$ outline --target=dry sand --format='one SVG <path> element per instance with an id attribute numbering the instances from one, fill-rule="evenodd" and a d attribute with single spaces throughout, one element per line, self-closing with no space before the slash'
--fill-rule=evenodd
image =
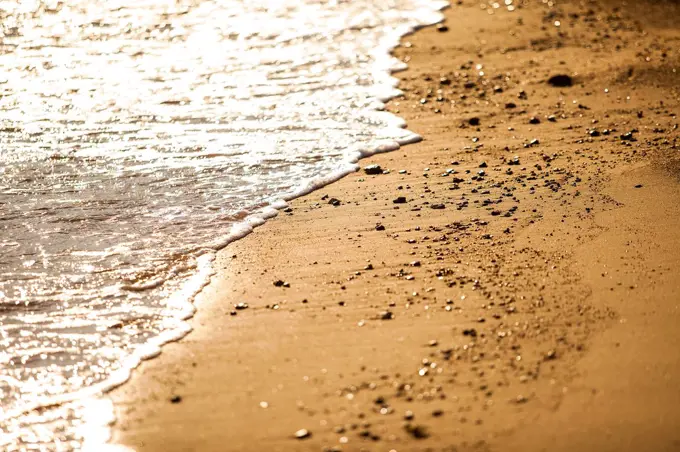
<path id="1" fill-rule="evenodd" d="M 500 450 L 680 450 L 680 155 L 678 123 L 680 84 L 680 3 L 676 2 L 526 2 L 513 12 L 465 0 L 446 10 L 448 31 L 432 27 L 411 35 L 395 54 L 411 66 L 401 75 L 404 95 L 389 104 L 425 141 L 361 163 L 381 165 L 384 175 L 357 174 L 291 203 L 291 208 L 243 240 L 229 246 L 217 259 L 219 274 L 198 300 L 193 334 L 164 348 L 161 357 L 143 363 L 129 383 L 111 393 L 119 409 L 114 439 L 141 451 Z M 546 80 L 561 73 L 572 77 L 573 86 L 553 87 Z M 298 429 L 307 429 L 309 437 L 295 438 Z M 236 303 L 247 303 L 248 309 L 234 311 Z"/>

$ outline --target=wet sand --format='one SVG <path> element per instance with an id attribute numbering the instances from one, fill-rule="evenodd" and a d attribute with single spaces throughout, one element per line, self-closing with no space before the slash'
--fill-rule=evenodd
<path id="1" fill-rule="evenodd" d="M 680 5 L 676 2 L 560 2 L 555 6 L 536 1 L 515 10 L 481 8 L 479 2 L 461 1 L 446 11 L 446 28 L 428 28 L 406 38 L 396 54 L 411 66 L 401 76 L 404 95 L 388 105 L 425 138 L 421 143 L 363 161 L 362 166 L 379 164 L 382 174 L 355 173 L 334 184 L 291 203 L 290 209 L 222 252 L 216 264 L 218 275 L 198 300 L 193 332 L 180 342 L 167 345 L 160 357 L 143 363 L 130 382 L 111 393 L 118 408 L 114 440 L 141 451 L 220 450 L 239 451 L 354 450 L 678 450 L 680 446 L 680 158 L 678 120 L 680 89 Z"/>

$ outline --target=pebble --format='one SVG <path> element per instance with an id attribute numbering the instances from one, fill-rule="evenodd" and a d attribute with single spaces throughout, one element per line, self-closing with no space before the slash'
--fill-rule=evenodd
<path id="1" fill-rule="evenodd" d="M 553 76 L 548 79 L 548 84 L 555 87 L 571 87 L 573 84 L 573 80 L 571 76 L 564 74 L 559 74 Z"/>
<path id="2" fill-rule="evenodd" d="M 379 175 L 383 173 L 383 169 L 378 165 L 376 164 L 372 164 L 374 165 L 369 165 L 364 168 L 364 172 L 368 175 Z"/>
<path id="3" fill-rule="evenodd" d="M 395 198 L 393 201 L 394 204 L 402 204 L 407 202 L 406 198 L 402 196 Z"/>
<path id="4" fill-rule="evenodd" d="M 249 305 L 247 303 L 241 302 L 234 305 L 234 308 L 237 310 L 243 310 L 248 309 Z"/>
<path id="5" fill-rule="evenodd" d="M 394 319 L 394 314 L 390 311 L 382 311 L 380 314 L 380 319 L 383 320 L 390 320 Z"/>
<path id="6" fill-rule="evenodd" d="M 170 401 L 171 403 L 176 404 L 180 403 L 182 401 L 182 397 L 178 395 L 176 395 L 172 397 L 171 396 Z"/>
<path id="7" fill-rule="evenodd" d="M 418 439 L 427 439 L 430 435 L 426 427 L 421 425 L 416 425 L 414 426 L 409 424 L 404 427 L 407 433 L 409 433 L 413 438 Z"/>
<path id="8" fill-rule="evenodd" d="M 295 432 L 295 437 L 300 440 L 309 438 L 312 436 L 311 432 L 306 429 L 301 429 Z"/>

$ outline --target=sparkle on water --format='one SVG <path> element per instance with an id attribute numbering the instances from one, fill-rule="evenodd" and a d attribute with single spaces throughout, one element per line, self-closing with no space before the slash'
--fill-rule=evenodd
<path id="1" fill-rule="evenodd" d="M 430 0 L 285 1 L 281 0 L 10 0 L 0 1 L 0 333 L 0 448 L 11 450 L 23 448 L 78 449 L 105 442 L 112 411 L 109 402 L 97 395 L 124 380 L 141 358 L 154 355 L 162 343 L 187 333 L 192 298 L 207 280 L 214 252 L 264 220 L 277 205 L 354 170 L 356 158 L 376 150 L 388 150 L 415 139 L 394 116 L 382 111 L 382 101 L 396 92 L 387 71 L 398 63 L 386 53 L 406 31 L 438 20 L 442 2 Z"/>

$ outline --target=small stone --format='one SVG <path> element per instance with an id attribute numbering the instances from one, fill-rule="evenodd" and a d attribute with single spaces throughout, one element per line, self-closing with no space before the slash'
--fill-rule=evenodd
<path id="1" fill-rule="evenodd" d="M 341 205 L 341 201 L 339 199 L 335 198 L 331 198 L 328 202 L 328 204 L 330 204 L 336 207 Z"/>
<path id="2" fill-rule="evenodd" d="M 312 436 L 311 432 L 306 429 L 301 429 L 295 432 L 295 437 L 300 440 L 309 438 Z"/>
<path id="3" fill-rule="evenodd" d="M 573 84 L 573 80 L 571 76 L 564 74 L 560 74 L 552 76 L 548 80 L 548 84 L 554 87 L 571 87 Z"/>
<path id="4" fill-rule="evenodd" d="M 445 209 L 445 205 L 443 204 L 433 204 L 429 206 L 433 209 L 439 210 L 444 209 Z"/>
<path id="5" fill-rule="evenodd" d="M 463 334 L 464 336 L 477 337 L 477 331 L 473 328 L 469 328 L 471 329 L 467 329 L 463 330 Z"/>
<path id="6" fill-rule="evenodd" d="M 425 439 L 430 436 L 428 431 L 426 427 L 421 425 L 416 425 L 414 426 L 410 425 L 406 425 L 405 428 L 406 432 L 410 434 L 413 438 L 418 439 Z"/>
<path id="7" fill-rule="evenodd" d="M 372 164 L 374 165 L 369 165 L 365 167 L 364 168 L 364 172 L 368 175 L 379 175 L 383 173 L 383 169 L 378 165 L 376 164 Z"/>
<path id="8" fill-rule="evenodd" d="M 393 201 L 394 204 L 402 204 L 407 202 L 406 198 L 402 196 L 395 198 Z"/>
<path id="9" fill-rule="evenodd" d="M 286 283 L 282 280 L 277 280 L 273 282 L 273 285 L 276 287 L 281 287 L 285 285 Z"/>
<path id="10" fill-rule="evenodd" d="M 237 310 L 243 310 L 248 309 L 249 305 L 247 303 L 241 302 L 234 305 L 234 308 Z"/>
<path id="11" fill-rule="evenodd" d="M 437 31 L 443 33 L 443 32 L 447 32 L 449 31 L 449 27 L 446 25 L 442 24 L 438 24 L 437 27 Z"/>
<path id="12" fill-rule="evenodd" d="M 557 354 L 555 350 L 550 350 L 547 354 L 546 352 L 545 359 L 546 361 L 551 360 L 553 360 L 557 358 Z"/>
<path id="13" fill-rule="evenodd" d="M 468 123 L 472 126 L 478 126 L 480 123 L 480 118 L 476 117 L 471 117 L 473 118 L 468 119 Z"/>
<path id="14" fill-rule="evenodd" d="M 383 320 L 390 320 L 394 319 L 394 314 L 390 311 L 384 311 L 380 313 L 380 319 Z"/>
<path id="15" fill-rule="evenodd" d="M 379 223 L 377 223 L 375 227 L 375 230 L 378 231 L 383 231 L 385 230 L 385 226 Z"/>
<path id="16" fill-rule="evenodd" d="M 182 401 L 182 397 L 178 395 L 174 395 L 174 396 L 170 398 L 170 402 L 174 404 L 177 404 L 181 402 Z"/>
<path id="17" fill-rule="evenodd" d="M 412 411 L 408 410 L 407 410 L 404 415 L 404 419 L 409 421 L 413 419 L 414 419 L 414 414 Z"/>
<path id="18" fill-rule="evenodd" d="M 621 135 L 620 138 L 623 141 L 635 141 L 635 139 L 633 135 L 634 131 L 629 131 L 631 132 L 627 132 Z"/>
<path id="19" fill-rule="evenodd" d="M 541 122 L 539 118 L 537 117 L 532 117 L 529 119 L 529 123 L 532 124 L 540 124 Z"/>
<path id="20" fill-rule="evenodd" d="M 643 186 L 642 184 L 638 184 L 633 187 L 638 189 L 643 187 Z"/>
<path id="21" fill-rule="evenodd" d="M 479 164 L 479 168 L 487 168 L 488 166 L 489 165 L 485 162 L 483 162 Z"/>
<path id="22" fill-rule="evenodd" d="M 505 104 L 505 108 L 508 109 L 513 109 L 517 107 L 517 105 L 513 102 L 509 102 Z"/>
<path id="23" fill-rule="evenodd" d="M 433 411 L 432 414 L 433 417 L 441 417 L 444 413 L 443 411 L 438 409 Z"/>

